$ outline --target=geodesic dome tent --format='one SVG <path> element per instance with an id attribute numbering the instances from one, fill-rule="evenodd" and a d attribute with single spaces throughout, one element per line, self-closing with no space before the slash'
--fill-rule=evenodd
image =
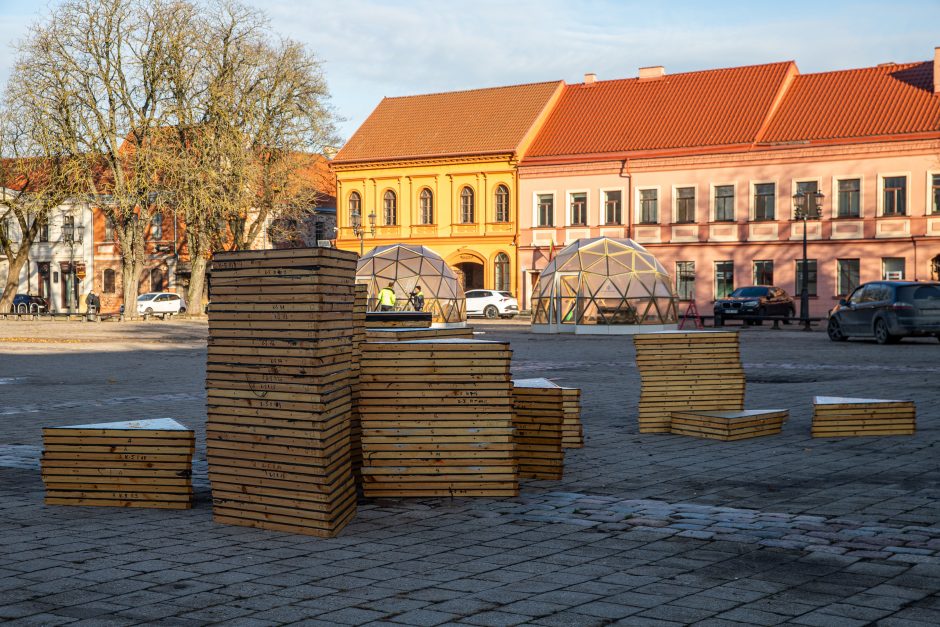
<path id="1" fill-rule="evenodd" d="M 578 240 L 560 251 L 541 273 L 532 298 L 534 332 L 617 333 L 649 332 L 675 328 L 678 317 L 678 299 L 672 287 L 672 278 L 654 256 L 641 245 L 631 240 L 601 237 Z"/>
<path id="2" fill-rule="evenodd" d="M 411 310 L 408 298 L 415 286 L 420 284 L 425 298 L 424 310 L 432 313 L 433 324 L 457 325 L 466 323 L 465 300 L 455 273 L 437 253 L 427 247 L 402 244 L 379 246 L 359 259 L 355 282 L 368 284 L 368 311 L 378 310 L 377 296 L 379 291 L 391 282 L 394 287 L 396 298 L 396 310 Z"/>

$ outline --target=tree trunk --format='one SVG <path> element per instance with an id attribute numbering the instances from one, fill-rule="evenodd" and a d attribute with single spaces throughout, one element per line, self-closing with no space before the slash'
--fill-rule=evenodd
<path id="1" fill-rule="evenodd" d="M 123 256 L 121 260 L 122 285 L 125 318 L 132 319 L 138 319 L 137 309 L 138 283 L 141 270 L 141 265 L 137 263 L 132 259 L 127 256 Z"/>
<path id="2" fill-rule="evenodd" d="M 29 249 L 21 247 L 11 259 L 8 258 L 8 270 L 2 294 L 0 297 L 0 312 L 9 312 L 14 298 L 18 290 L 20 273 L 28 257 Z"/>
<path id="3" fill-rule="evenodd" d="M 190 315 L 197 316 L 203 316 L 203 305 L 202 300 L 204 288 L 207 265 L 207 260 L 203 254 L 193 254 L 191 261 L 191 273 L 189 286 L 187 292 L 186 303 L 187 311 Z"/>

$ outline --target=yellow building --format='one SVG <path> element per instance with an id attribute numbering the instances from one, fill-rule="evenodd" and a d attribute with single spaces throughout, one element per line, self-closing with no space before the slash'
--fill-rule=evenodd
<path id="1" fill-rule="evenodd" d="M 496 289 L 517 292 L 518 184 L 516 166 L 563 90 L 563 81 L 384 99 L 331 162 L 337 178 L 337 247 L 356 252 L 387 244 L 404 243 L 428 246 L 443 257 L 462 279 L 466 289 Z"/>

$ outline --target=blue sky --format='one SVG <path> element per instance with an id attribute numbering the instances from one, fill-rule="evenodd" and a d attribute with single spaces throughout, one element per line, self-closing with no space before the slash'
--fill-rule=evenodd
<path id="1" fill-rule="evenodd" d="M 634 76 L 640 66 L 665 65 L 667 73 L 794 59 L 802 72 L 815 72 L 895 62 L 929 60 L 940 43 L 940 0 L 895 0 L 891 3 L 860 1 L 721 2 L 672 0 L 667 2 L 600 0 L 302 0 L 255 0 L 246 3 L 267 11 L 275 31 L 303 42 L 322 59 L 337 113 L 345 119 L 339 126 L 342 137 L 349 137 L 383 97 L 549 80 L 581 81 L 585 72 L 597 72 L 599 80 Z M 49 11 L 43 2 L 0 0 L 0 81 L 5 82 L 14 60 L 13 44 L 24 35 L 29 24 Z"/>

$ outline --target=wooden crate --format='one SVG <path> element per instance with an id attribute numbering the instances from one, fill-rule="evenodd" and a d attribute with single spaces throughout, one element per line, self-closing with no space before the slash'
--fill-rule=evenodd
<path id="1" fill-rule="evenodd" d="M 816 396 L 814 400 L 814 412 L 811 432 L 813 437 L 843 437 L 866 436 L 913 435 L 916 430 L 916 411 L 914 401 Z"/>
<path id="2" fill-rule="evenodd" d="M 580 417 L 581 409 L 580 410 L 581 389 L 564 387 L 544 378 L 532 378 L 530 379 L 519 379 L 513 380 L 514 388 L 524 387 L 529 388 L 554 388 L 562 391 L 562 407 L 564 416 L 562 426 L 562 448 L 580 448 L 584 446 L 582 425 Z"/>
<path id="3" fill-rule="evenodd" d="M 380 327 L 367 329 L 366 334 L 367 341 L 398 341 L 420 339 L 434 339 L 457 338 L 473 339 L 473 327 L 441 328 L 406 328 Z"/>
<path id="4" fill-rule="evenodd" d="M 456 339 L 363 343 L 359 408 L 362 422 L 363 472 L 364 494 L 369 497 L 446 496 L 514 496 L 518 494 L 518 476 L 513 447 L 513 401 L 509 369 L 511 352 L 507 343 Z"/>
<path id="5" fill-rule="evenodd" d="M 691 410 L 671 413 L 671 433 L 673 434 L 728 441 L 753 438 L 780 433 L 783 425 L 789 415 L 787 410 L 777 409 L 767 409 L 763 410 L 749 410 L 720 412 Z"/>
<path id="6" fill-rule="evenodd" d="M 364 338 L 364 292 L 354 284 L 356 255 L 331 248 L 219 253 L 213 261 L 206 376 L 208 418 L 206 436 L 214 518 L 217 522 L 326 537 L 335 536 L 356 513 L 356 490 L 353 472 L 352 412 L 359 357 L 357 348 Z"/>
<path id="7" fill-rule="evenodd" d="M 562 389 L 543 379 L 547 385 L 521 385 L 514 381 L 513 394 L 513 405 L 514 441 L 520 478 L 528 478 L 548 480 L 561 480 L 563 475 L 564 455 L 562 445 L 563 423 L 565 415 Z"/>
<path id="8" fill-rule="evenodd" d="M 644 433 L 670 433 L 671 412 L 690 410 L 707 411 L 738 411 L 744 408 L 745 376 L 740 360 L 738 331 L 665 331 L 634 335 L 637 365 L 641 376 L 641 396 L 639 406 L 639 432 Z"/>
<path id="9" fill-rule="evenodd" d="M 194 432 L 174 420 L 166 418 L 43 428 L 43 449 L 40 472 L 45 486 L 45 503 L 51 505 L 132 507 L 171 509 L 189 509 L 192 504 L 191 468 L 194 449 Z"/>

